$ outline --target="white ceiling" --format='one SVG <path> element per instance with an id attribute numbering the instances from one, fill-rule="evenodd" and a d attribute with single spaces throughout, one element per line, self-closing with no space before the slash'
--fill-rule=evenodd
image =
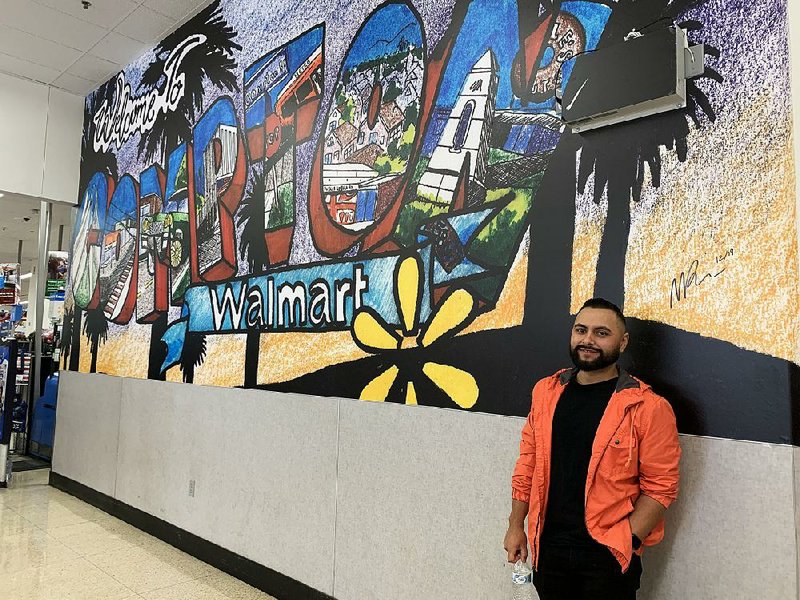
<path id="1" fill-rule="evenodd" d="M 0 71 L 53 86 L 84 97 L 128 64 L 140 56 L 202 8 L 209 4 L 211 0 L 91 0 L 90 8 L 84 9 L 80 0 L 0 0 Z"/>

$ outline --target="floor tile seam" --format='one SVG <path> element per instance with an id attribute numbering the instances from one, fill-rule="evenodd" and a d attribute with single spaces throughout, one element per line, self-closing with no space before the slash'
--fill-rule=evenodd
<path id="1" fill-rule="evenodd" d="M 88 559 L 89 557 L 103 555 L 109 552 L 106 548 L 98 551 L 90 551 L 92 552 L 82 554 L 82 556 Z M 78 552 L 78 549 L 74 551 Z M 111 550 L 113 551 L 117 550 L 115 549 L 116 550 Z"/>
<path id="2" fill-rule="evenodd" d="M 4 540 L 10 537 L 14 537 L 37 531 L 47 536 L 47 537 L 51 537 L 48 532 L 34 523 L 31 523 L 31 528 L 14 534 L 8 535 L 0 535 L 0 539 Z"/>
<path id="3" fill-rule="evenodd" d="M 76 510 L 88 510 L 88 512 L 103 512 L 93 506 L 81 501 L 73 499 L 56 498 L 48 497 L 44 497 L 16 506 L 17 509 L 37 510 L 43 512 L 53 510 L 62 510 L 72 512 Z"/>
<path id="4" fill-rule="evenodd" d="M 36 566 L 27 567 L 24 569 L 18 570 L 11 574 L 11 576 L 16 577 L 23 573 L 30 571 L 32 574 L 43 571 L 47 568 L 54 568 L 59 566 L 59 563 L 69 563 L 71 562 L 76 563 L 80 562 L 82 557 L 73 557 L 62 561 L 57 561 L 53 564 L 47 564 L 43 563 Z M 49 575 L 52 575 L 41 580 L 46 580 L 53 579 L 52 574 Z"/>
<path id="5" fill-rule="evenodd" d="M 56 526 L 51 528 L 52 530 L 63 529 L 67 527 L 75 527 L 91 523 L 96 525 L 101 526 L 102 521 L 96 521 L 88 520 L 86 521 L 82 521 L 78 523 L 73 523 L 61 525 Z"/>
<path id="6" fill-rule="evenodd" d="M 38 565 L 34 566 L 28 566 L 16 569 L 4 570 L 0 569 L 0 576 L 12 576 L 24 571 L 39 569 L 43 569 L 47 567 L 55 567 L 62 563 L 78 560 L 79 556 L 73 557 L 66 557 L 58 559 L 52 559 L 45 561 Z"/>
<path id="7" fill-rule="evenodd" d="M 148 595 L 165 590 L 166 590 L 191 583 L 197 582 L 217 576 L 222 572 L 213 574 L 205 575 L 197 578 L 187 579 L 187 580 L 148 590 L 143 591 L 139 594 L 142 598 L 146 598 L 143 594 L 148 594 Z"/>
<path id="8" fill-rule="evenodd" d="M 174 564 L 155 556 L 146 556 L 133 559 L 127 563 L 132 567 L 151 561 L 161 563 L 156 566 L 168 567 L 184 575 L 184 570 Z M 102 570 L 106 572 L 106 568 L 115 568 L 110 565 L 105 568 L 103 565 L 99 564 L 91 558 L 103 556 L 102 552 L 97 554 L 87 555 L 87 560 Z M 123 551 L 115 551 L 108 554 L 111 554 Z M 196 579 L 196 578 L 186 575 L 191 579 Z M 115 563 L 116 567 L 121 563 Z"/>
<path id="9" fill-rule="evenodd" d="M 0 521 L 0 530 L 6 527 L 12 527 L 11 523 L 17 522 L 15 523 L 18 524 L 29 525 L 35 528 L 35 524 L 28 519 L 18 513 L 11 515 L 7 515 L 12 518 L 6 520 Z M 0 533 L 1 538 L 4 534 Z"/>
<path id="10" fill-rule="evenodd" d="M 42 526 L 36 525 L 41 529 L 49 534 L 50 532 L 62 529 L 69 527 L 80 525 L 85 525 L 83 524 L 94 522 L 92 521 L 83 521 L 76 523 L 69 523 L 57 525 L 47 526 Z"/>
<path id="11" fill-rule="evenodd" d="M 41 499 L 34 500 L 29 503 L 26 501 L 23 505 L 15 498 L 8 498 L 3 504 L 4 508 L 16 510 L 27 508 L 28 506 L 35 505 L 37 501 L 41 501 Z M 9 501 L 11 503 L 5 503 Z"/>
<path id="12" fill-rule="evenodd" d="M 103 554 L 107 557 L 111 557 L 111 555 L 118 554 L 132 550 L 147 550 L 140 546 L 134 546 L 131 548 L 127 548 L 112 550 Z M 89 555 L 94 557 L 99 556 L 104 553 L 96 553 Z M 146 557 L 137 559 L 133 562 L 138 562 L 145 559 Z"/>
<path id="13" fill-rule="evenodd" d="M 134 595 L 137 595 L 137 592 L 119 580 L 111 574 L 102 569 L 101 567 L 91 562 L 88 557 L 84 556 L 83 559 L 89 564 L 97 569 L 104 574 L 109 577 L 124 588 Z"/>
<path id="14" fill-rule="evenodd" d="M 49 537 L 51 537 L 48 530 L 35 522 L 27 518 L 23 515 L 19 515 L 33 527 L 44 533 Z M 52 538 L 55 539 L 57 538 Z"/>
<path id="15" fill-rule="evenodd" d="M 55 524 L 48 524 L 40 526 L 43 530 L 49 533 L 50 532 L 54 531 L 75 525 L 81 525 L 90 521 L 85 521 L 77 523 Z"/>
<path id="16" fill-rule="evenodd" d="M 116 548 L 112 550 L 105 549 L 95 552 L 87 553 L 81 555 L 87 557 L 96 556 L 118 551 L 126 548 Z M 119 539 L 124 542 L 132 547 L 141 547 L 134 543 L 124 539 L 120 538 Z M 71 547 L 74 551 L 78 552 L 79 551 Z"/>
<path id="17" fill-rule="evenodd" d="M 75 520 L 71 518 L 54 518 L 46 516 L 29 515 L 21 514 L 20 516 L 24 518 L 27 521 L 35 525 L 40 526 L 46 529 L 53 529 L 71 525 L 77 525 L 87 521 L 79 521 L 75 522 Z"/>
<path id="18" fill-rule="evenodd" d="M 90 513 L 102 513 L 105 512 L 85 502 L 70 497 L 64 498 L 44 497 L 26 503 L 17 507 L 18 509 L 37 510 L 42 512 L 56 510 L 61 510 L 77 514 L 77 511 L 84 511 Z"/>
<path id="19" fill-rule="evenodd" d="M 204 578 L 205 577 L 199 578 L 190 578 L 182 581 L 171 583 L 170 584 L 149 589 L 140 593 L 153 593 L 168 589 L 180 585 L 184 585 L 188 583 L 194 582 Z"/>
<path id="20" fill-rule="evenodd" d="M 19 504 L 15 503 L 7 507 L 19 512 L 21 510 L 28 509 L 34 506 L 39 506 L 39 504 L 44 499 L 40 498 L 29 502 L 26 501 L 24 504 Z"/>
<path id="21" fill-rule="evenodd" d="M 58 540 L 53 538 L 48 538 L 43 540 L 34 547 L 34 551 L 40 552 L 43 556 L 52 549 L 62 551 L 66 550 L 75 552 L 70 548 Z M 30 548 L 30 544 L 26 544 L 26 548 Z M 0 540 L 3 542 L 7 542 L 7 540 Z M 19 535 L 25 535 L 24 533 Z"/>
<path id="22" fill-rule="evenodd" d="M 41 531 L 32 524 L 28 524 L 14 531 L 8 531 L 0 534 L 0 540 L 4 542 L 10 538 L 14 538 L 25 535 L 29 533 L 36 533 L 37 531 Z M 2 545 L 0 545 L 0 549 L 2 549 Z"/>

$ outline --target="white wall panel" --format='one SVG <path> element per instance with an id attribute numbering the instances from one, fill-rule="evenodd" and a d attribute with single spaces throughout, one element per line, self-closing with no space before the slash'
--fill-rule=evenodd
<path id="1" fill-rule="evenodd" d="M 343 600 L 406 600 L 455 597 L 496 600 L 509 594 L 510 569 L 501 546 L 510 504 L 510 478 L 523 419 L 428 408 L 369 403 L 257 391 L 222 389 L 64 372 L 62 376 L 53 470 L 244 556 Z M 668 513 L 666 542 L 645 552 L 642 599 L 673 600 L 680 598 L 783 600 L 797 598 L 796 500 L 800 453 L 793 447 L 682 435 L 683 456 L 681 497 Z M 195 496 L 189 496 L 189 479 L 195 480 Z"/>
<path id="2" fill-rule="evenodd" d="M 2 74 L 0 75 L 0 190 L 36 196 L 41 195 L 44 162 L 45 138 L 48 104 L 48 87 L 43 85 Z"/>
<path id="3" fill-rule="evenodd" d="M 60 375 L 55 438 L 52 466 L 53 471 L 79 482 L 91 488 L 110 496 L 114 496 L 117 472 L 117 460 L 120 407 L 122 395 L 122 379 L 114 377 L 62 371 Z"/>
<path id="4" fill-rule="evenodd" d="M 668 510 L 667 537 L 662 544 L 647 551 L 644 557 L 643 597 L 649 600 L 673 600 L 679 598 L 692 598 L 714 600 L 783 600 L 797 597 L 794 485 L 793 447 L 682 435 L 681 491 L 679 501 Z"/>
<path id="5" fill-rule="evenodd" d="M 341 600 L 429 600 L 435 598 L 460 598 L 496 600 L 510 596 L 510 572 L 502 546 L 511 500 L 510 478 L 516 456 L 523 419 L 464 413 L 454 410 L 342 401 L 336 537 L 336 574 L 335 597 Z"/>
<path id="6" fill-rule="evenodd" d="M 83 98 L 37 83 L 0 73 L 0 182 L 0 190 L 77 204 L 77 200 L 80 157 L 80 140 L 83 123 Z"/>
<path id="7" fill-rule="evenodd" d="M 82 133 L 84 98 L 51 87 L 47 125 L 44 172 L 41 195 L 46 198 L 76 204 L 78 200 L 78 187 L 80 164 L 80 142 Z"/>
<path id="8" fill-rule="evenodd" d="M 124 379 L 121 416 L 117 496 L 122 501 L 246 557 L 330 594 L 333 588 L 333 537 L 336 477 L 336 447 L 338 400 L 259 391 L 216 388 Z M 195 496 L 189 496 L 189 480 L 195 480 Z"/>

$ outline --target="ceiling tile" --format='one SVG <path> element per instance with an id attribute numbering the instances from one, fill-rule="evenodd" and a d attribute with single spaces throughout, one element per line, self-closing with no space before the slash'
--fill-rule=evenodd
<path id="1" fill-rule="evenodd" d="M 0 71 L 27 78 L 43 83 L 50 83 L 62 72 L 59 70 L 29 62 L 19 58 L 5 54 L 0 53 Z"/>
<path id="2" fill-rule="evenodd" d="M 52 85 L 77 95 L 82 96 L 86 96 L 96 88 L 98 84 L 76 76 L 69 73 L 64 73 L 52 82 Z"/>
<path id="3" fill-rule="evenodd" d="M 128 65 L 151 48 L 151 44 L 141 42 L 127 37 L 115 32 L 110 32 L 107 36 L 100 41 L 89 53 L 93 55 L 121 65 Z"/>
<path id="4" fill-rule="evenodd" d="M 82 53 L 78 50 L 39 38 L 27 33 L 1 25 L 0 26 L 0 52 L 55 69 L 62 71 L 71 65 Z"/>
<path id="5" fill-rule="evenodd" d="M 114 76 L 122 67 L 117 64 L 90 54 L 86 54 L 70 67 L 67 72 L 71 74 L 93 82 L 100 83 L 104 82 Z"/>
<path id="6" fill-rule="evenodd" d="M 191 13 L 197 10 L 202 6 L 209 5 L 211 0 L 145 0 L 144 5 L 155 11 L 168 16 L 176 20 L 176 24 L 186 16 Z"/>
<path id="7" fill-rule="evenodd" d="M 91 0 L 92 4 L 89 9 L 83 9 L 81 0 L 35 0 L 39 3 L 71 15 L 79 19 L 89 22 L 107 29 L 112 29 L 136 9 L 139 3 L 131 0 Z"/>
<path id="8" fill-rule="evenodd" d="M 3 16 L 3 21 L 11 27 L 60 44 L 80 50 L 86 51 L 104 36 L 107 31 L 101 27 L 72 17 L 66 14 L 29 0 L 22 2 L 18 0 L 0 0 L 0 12 Z"/>
<path id="9" fill-rule="evenodd" d="M 120 24 L 115 29 L 115 31 L 132 38 L 152 45 L 160 41 L 161 35 L 175 24 L 175 21 L 144 6 L 140 6 Z"/>

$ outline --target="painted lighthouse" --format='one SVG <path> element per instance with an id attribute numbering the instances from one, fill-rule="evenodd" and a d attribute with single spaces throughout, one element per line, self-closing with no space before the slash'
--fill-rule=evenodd
<path id="1" fill-rule="evenodd" d="M 498 64 L 490 48 L 474 65 L 466 77 L 449 117 L 437 146 L 433 152 L 428 166 L 421 178 L 417 190 L 418 196 L 431 202 L 451 205 L 455 209 L 477 204 L 483 201 L 486 193 L 484 183 L 488 159 L 492 117 L 494 111 L 498 82 Z"/>

